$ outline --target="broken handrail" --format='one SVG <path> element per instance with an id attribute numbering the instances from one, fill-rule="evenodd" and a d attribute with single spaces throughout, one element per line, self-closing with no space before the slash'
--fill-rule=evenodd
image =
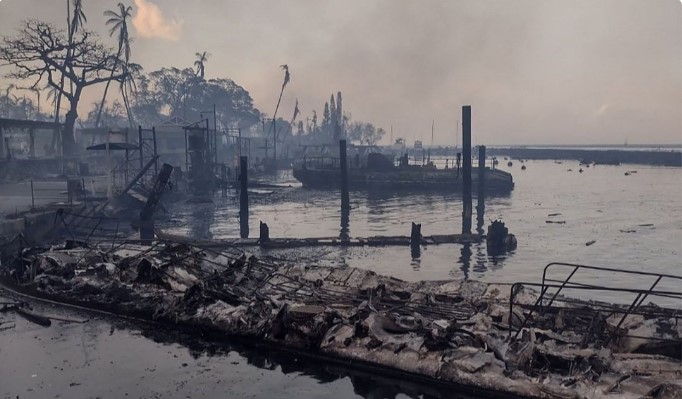
<path id="1" fill-rule="evenodd" d="M 551 306 L 554 299 L 558 296 L 560 292 L 569 282 L 569 281 L 579 269 L 583 269 L 612 272 L 625 274 L 642 275 L 664 278 L 670 278 L 680 280 L 682 283 L 682 276 L 659 273 L 648 272 L 627 270 L 578 264 L 559 262 L 554 262 L 547 264 L 543 270 L 542 287 L 544 287 L 547 279 L 547 273 L 549 269 L 554 266 L 565 267 L 572 267 L 574 269 L 566 279 L 559 290 L 555 293 L 552 299 L 547 306 Z M 580 284 L 578 283 L 570 282 L 573 284 Z"/>
<path id="2" fill-rule="evenodd" d="M 655 290 L 656 285 L 666 276 L 681 281 L 682 277 L 657 273 L 620 271 L 616 269 L 587 266 L 586 269 L 632 274 L 655 275 L 658 279 L 647 289 L 638 289 L 602 286 L 572 282 L 569 281 L 583 265 L 567 264 L 558 265 L 567 265 L 574 268 L 565 281 L 552 280 L 545 277 L 543 283 L 516 282 L 512 285 L 509 301 L 509 338 L 511 339 L 514 330 L 511 320 L 513 313 L 514 300 L 522 286 L 532 286 L 540 288 L 539 296 L 533 305 L 520 305 L 529 311 L 524 313 L 524 317 L 514 336 L 515 340 L 530 321 L 534 312 L 543 315 L 550 309 L 566 309 L 587 311 L 591 317 L 590 325 L 584 330 L 578 329 L 576 325 L 570 328 L 563 327 L 560 329 L 589 334 L 583 340 L 583 347 L 595 332 L 594 322 L 602 313 L 612 315 L 623 314 L 616 326 L 607 335 L 601 346 L 607 346 L 614 336 L 637 338 L 647 338 L 634 335 L 618 332 L 625 319 L 630 315 L 654 316 L 654 315 L 681 320 L 682 312 L 675 310 L 664 312 L 667 308 L 660 308 L 640 310 L 643 301 L 650 296 L 673 298 L 682 300 L 682 291 L 675 291 Z M 619 292 L 637 294 L 635 299 L 626 309 L 626 305 L 615 305 L 561 297 L 556 293 L 566 289 L 590 291 Z M 557 289 L 549 303 L 544 306 L 543 301 L 550 288 Z M 652 341 L 667 341 L 676 343 L 682 343 L 679 339 L 671 339 L 648 338 Z M 557 300 L 574 307 L 566 307 L 552 306 Z M 557 281 L 561 284 L 551 284 L 547 281 Z M 549 266 L 558 264 L 549 264 Z"/>
<path id="3" fill-rule="evenodd" d="M 55 219 L 59 217 L 65 229 L 74 240 L 78 239 L 90 244 L 90 238 L 101 238 L 105 240 L 111 240 L 113 246 L 118 238 L 118 234 L 120 227 L 120 219 L 103 216 L 92 216 L 79 214 L 60 209 L 55 216 Z M 115 223 L 115 227 L 109 228 L 102 226 L 103 222 Z M 90 226 L 84 225 L 85 221 L 95 221 L 94 226 Z M 65 215 L 70 217 L 69 223 L 64 217 Z M 107 233 L 113 231 L 113 235 Z"/>
<path id="4" fill-rule="evenodd" d="M 554 302 L 562 291 L 567 288 L 572 289 L 577 289 L 611 291 L 634 293 L 638 295 L 637 297 L 623 317 L 619 325 L 624 321 L 626 317 L 639 307 L 648 296 L 652 294 L 655 287 L 662 278 L 669 278 L 682 281 L 682 277 L 668 274 L 626 270 L 611 268 L 560 262 L 553 262 L 546 265 L 543 270 L 542 284 L 532 283 L 523 283 L 526 285 L 533 285 L 541 288 L 539 296 L 530 311 L 525 316 L 521 327 L 517 332 L 514 338 L 516 339 L 528 322 L 534 309 L 545 310 L 551 307 Z M 591 285 L 570 281 L 573 276 L 581 269 L 619 273 L 624 274 L 641 275 L 657 277 L 657 281 L 647 291 Z M 547 284 L 548 281 L 558 281 L 547 279 L 548 270 L 552 267 L 567 267 L 572 269 L 567 278 L 561 282 L 559 286 Z M 678 292 L 665 293 L 656 291 L 656 295 L 664 297 L 669 295 L 675 298 L 682 298 L 682 293 Z M 544 305 L 545 296 L 549 288 L 557 288 L 548 304 Z M 511 313 L 513 299 L 516 295 L 515 288 L 522 283 L 515 283 L 512 287 L 510 298 L 510 311 Z M 511 338 L 511 328 L 509 333 Z"/>

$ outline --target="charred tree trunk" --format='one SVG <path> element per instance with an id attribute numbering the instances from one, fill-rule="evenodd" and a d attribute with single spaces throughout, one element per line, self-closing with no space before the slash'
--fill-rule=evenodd
<path id="1" fill-rule="evenodd" d="M 67 113 L 65 117 L 64 126 L 61 133 L 61 144 L 63 155 L 67 156 L 72 155 L 76 152 L 76 148 L 75 144 L 74 133 L 75 124 L 78 116 L 76 109 L 77 103 L 71 102 L 71 109 Z"/>

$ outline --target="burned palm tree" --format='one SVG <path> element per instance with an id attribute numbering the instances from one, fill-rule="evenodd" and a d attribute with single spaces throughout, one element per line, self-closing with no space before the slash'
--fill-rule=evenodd
<path id="1" fill-rule="evenodd" d="M 211 55 L 211 54 L 206 51 L 194 53 L 197 58 L 194 62 L 194 66 L 196 67 L 196 71 L 193 79 L 189 79 L 189 83 L 186 87 L 186 90 L 183 96 L 183 118 L 187 118 L 186 112 L 187 105 L 186 105 L 191 93 L 195 86 L 199 81 L 204 79 L 205 73 L 205 64 Z"/>
<path id="2" fill-rule="evenodd" d="M 204 51 L 200 53 L 198 52 L 194 54 L 197 58 L 194 63 L 194 65 L 197 69 L 196 73 L 196 77 L 201 78 L 199 79 L 204 79 L 205 73 L 205 64 L 210 56 L 212 55 L 206 51 Z"/>
<path id="3" fill-rule="evenodd" d="M 288 66 L 289 65 L 285 64 L 280 66 L 285 72 L 284 79 L 279 96 L 275 111 L 273 115 L 272 130 L 273 128 L 273 155 L 276 166 L 276 158 L 277 160 L 276 151 L 277 139 L 276 120 L 276 116 L 280 105 L 284 90 L 290 80 L 290 75 Z"/>
<path id="4" fill-rule="evenodd" d="M 124 66 L 124 75 L 120 82 L 120 89 L 130 127 L 134 129 L 135 125 L 134 116 L 131 110 L 129 98 L 129 93 L 135 93 L 137 90 L 136 79 L 140 77 L 143 69 L 141 65 L 134 63 L 126 63 Z"/>
<path id="5" fill-rule="evenodd" d="M 118 48 L 111 74 L 112 77 L 121 62 L 125 71 L 130 58 L 131 49 L 127 21 L 132 15 L 132 7 L 125 5 L 119 2 L 118 4 L 119 12 L 108 10 L 104 12 L 104 16 L 109 17 L 105 24 L 110 27 L 109 34 L 111 36 L 118 35 Z M 106 99 L 111 80 L 109 80 L 106 85 L 100 105 L 95 123 L 95 127 L 99 126 L 102 112 Z"/>

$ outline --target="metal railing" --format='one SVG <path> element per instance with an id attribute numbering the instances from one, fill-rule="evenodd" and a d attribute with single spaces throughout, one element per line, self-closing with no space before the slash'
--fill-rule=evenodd
<path id="1" fill-rule="evenodd" d="M 562 311 L 574 317 L 573 322 L 558 329 L 565 331 L 571 331 L 585 334 L 580 345 L 584 347 L 593 339 L 601 339 L 604 346 L 608 345 L 615 337 L 632 337 L 663 341 L 667 340 L 649 337 L 637 337 L 621 330 L 621 326 L 630 315 L 639 315 L 647 318 L 654 317 L 674 319 L 678 322 L 682 319 L 682 309 L 670 309 L 653 304 L 643 305 L 647 298 L 658 298 L 673 299 L 682 305 L 682 276 L 650 272 L 626 270 L 568 263 L 555 262 L 546 265 L 543 271 L 542 283 L 517 282 L 512 285 L 509 301 L 510 321 L 509 337 L 511 338 L 514 330 L 512 320 L 515 305 L 526 310 L 522 321 L 513 338 L 517 339 L 525 327 L 534 322 L 534 314 L 541 318 L 549 313 L 556 314 Z M 611 273 L 650 278 L 651 284 L 644 288 L 625 288 L 616 286 L 614 279 L 609 279 L 613 283 L 603 285 L 583 283 L 575 281 L 576 276 L 581 269 L 597 273 Z M 577 291 L 583 294 L 592 293 L 629 294 L 635 297 L 629 305 L 621 305 L 591 300 L 565 297 L 560 294 L 568 290 Z M 524 286 L 537 287 L 541 290 L 533 305 L 519 303 L 515 298 Z M 557 269 L 568 271 L 568 276 L 564 279 L 558 279 L 547 273 Z M 677 290 L 657 289 L 665 279 L 670 281 Z M 618 319 L 617 325 L 611 328 L 606 325 L 606 319 L 613 316 Z"/>
<path id="2" fill-rule="evenodd" d="M 60 202 L 66 204 L 72 205 L 80 201 L 85 204 L 86 198 L 85 183 L 82 177 L 77 179 L 38 180 L 34 179 L 30 180 L 31 198 L 31 207 L 33 210 L 36 206 L 36 202 L 43 202 L 43 205 Z"/>
<path id="3" fill-rule="evenodd" d="M 76 213 L 72 213 L 61 208 L 56 214 L 54 224 L 63 227 L 68 236 L 75 241 L 79 241 L 91 244 L 111 243 L 112 248 L 115 246 L 117 241 L 125 240 L 125 236 L 121 234 L 121 225 L 118 219 L 100 216 L 89 216 Z"/>

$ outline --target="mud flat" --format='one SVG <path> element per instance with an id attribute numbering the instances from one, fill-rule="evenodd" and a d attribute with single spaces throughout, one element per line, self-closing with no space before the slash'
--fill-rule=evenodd
<path id="1" fill-rule="evenodd" d="M 637 314 L 617 305 L 575 300 L 558 296 L 541 312 L 537 311 L 539 292 L 522 285 L 486 284 L 474 281 L 407 282 L 358 268 L 335 268 L 260 260 L 246 254 L 214 251 L 175 242 L 159 241 L 150 246 L 131 244 L 93 248 L 74 242 L 52 247 L 4 248 L 1 272 L 5 287 L 24 294 L 155 321 L 219 337 L 251 340 L 381 373 L 466 387 L 500 397 L 563 398 L 676 398 L 682 395 L 679 379 L 682 372 L 680 310 L 644 305 Z"/>

